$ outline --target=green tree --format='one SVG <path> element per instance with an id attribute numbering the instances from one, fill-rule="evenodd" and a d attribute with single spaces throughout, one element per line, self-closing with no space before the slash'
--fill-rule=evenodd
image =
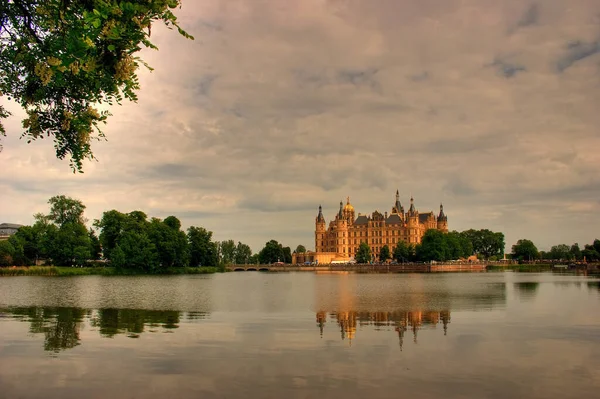
<path id="1" fill-rule="evenodd" d="M 89 229 L 89 236 L 91 248 L 90 252 L 91 256 L 90 258 L 93 260 L 98 260 L 101 258 L 102 250 L 101 244 L 99 239 L 93 229 Z"/>
<path id="2" fill-rule="evenodd" d="M 561 244 L 553 246 L 552 246 L 550 251 L 548 255 L 549 255 L 549 259 L 558 260 L 568 260 L 572 259 L 572 255 L 569 246 L 565 244 Z"/>
<path id="3" fill-rule="evenodd" d="M 218 263 L 218 251 L 217 244 L 212 241 L 212 232 L 200 227 L 195 227 L 193 226 L 188 229 L 187 234 L 190 256 L 190 266 L 194 267 L 203 266 L 216 266 Z"/>
<path id="4" fill-rule="evenodd" d="M 385 262 L 389 259 L 391 259 L 391 257 L 390 250 L 388 245 L 384 245 L 380 250 L 379 259 L 380 262 Z"/>
<path id="5" fill-rule="evenodd" d="M 189 258 L 188 253 L 188 246 L 186 234 L 180 230 L 181 223 L 175 216 L 170 216 L 163 221 L 157 218 L 152 219 L 148 227 L 148 236 L 156 249 L 160 269 L 161 268 L 178 267 L 184 267 L 188 265 Z"/>
<path id="6" fill-rule="evenodd" d="M 306 253 L 307 251 L 305 247 L 306 246 L 300 245 L 298 245 L 295 251 L 297 253 Z"/>
<path id="7" fill-rule="evenodd" d="M 225 265 L 229 265 L 234 263 L 235 259 L 236 245 L 232 239 L 223 241 L 219 244 L 221 257 L 221 262 Z"/>
<path id="8" fill-rule="evenodd" d="M 402 263 L 407 262 L 410 260 L 411 256 L 410 248 L 404 241 L 400 240 L 397 244 L 395 248 L 394 247 L 393 257 L 397 262 Z"/>
<path id="9" fill-rule="evenodd" d="M 13 261 L 13 257 L 15 252 L 13 245 L 7 240 L 0 240 L 0 266 L 10 266 L 14 265 Z"/>
<path id="10" fill-rule="evenodd" d="M 259 260 L 261 264 L 268 264 L 278 262 L 285 262 L 285 256 L 284 251 L 282 245 L 275 240 L 271 240 L 266 243 L 264 248 L 259 252 Z"/>
<path id="11" fill-rule="evenodd" d="M 581 250 L 578 243 L 574 243 L 571 247 L 570 249 L 570 253 L 573 259 L 577 260 L 581 260 L 582 257 Z"/>
<path id="12" fill-rule="evenodd" d="M 49 215 L 47 215 L 48 220 L 52 221 L 59 227 L 67 223 L 78 223 L 83 225 L 86 221 L 84 217 L 85 205 L 79 200 L 62 195 L 51 197 L 48 202 L 51 206 Z"/>
<path id="13" fill-rule="evenodd" d="M 512 246 L 512 255 L 513 259 L 517 259 L 521 261 L 531 261 L 537 259 L 539 255 L 538 249 L 537 248 L 532 241 L 525 239 L 519 239 L 516 244 Z"/>
<path id="14" fill-rule="evenodd" d="M 171 10 L 181 5 L 181 0 L 140 0 L 118 1 L 94 0 L 47 0 L 43 1 L 1 0 L 0 8 L 0 94 L 16 101 L 25 109 L 27 116 L 23 121 L 24 135 L 30 141 L 48 136 L 54 139 L 58 159 L 70 158 L 72 169 L 82 171 L 82 159 L 93 158 L 90 141 L 104 137 L 98 125 L 104 123 L 109 115 L 107 111 L 99 112 L 95 107 L 102 103 L 121 103 L 123 99 L 136 101 L 139 84 L 137 70 L 140 64 L 150 67 L 136 55 L 143 47 L 157 48 L 150 40 L 151 24 L 161 21 L 170 28 L 175 27 L 185 37 L 194 39 L 179 27 L 176 17 Z M 0 120 L 10 115 L 1 105 Z M 5 136 L 5 130 L 0 123 L 0 134 Z"/>
<path id="15" fill-rule="evenodd" d="M 111 252 L 113 251 L 125 227 L 128 217 L 129 216 L 116 210 L 111 210 L 103 213 L 102 218 L 94 222 L 95 227 L 100 230 L 99 239 L 102 247 L 104 258 L 111 260 L 112 258 Z"/>
<path id="16" fill-rule="evenodd" d="M 505 243 L 504 238 L 504 234 L 500 232 L 493 232 L 487 229 L 477 230 L 470 229 L 462 232 L 461 234 L 471 242 L 473 250 L 476 254 L 480 254 L 486 259 L 494 256 L 499 257 L 503 257 Z"/>
<path id="17" fill-rule="evenodd" d="M 449 259 L 449 248 L 446 236 L 446 234 L 440 231 L 433 229 L 428 229 L 425 233 L 421 241 L 417 255 L 420 261 L 445 261 Z"/>
<path id="18" fill-rule="evenodd" d="M 292 262 L 292 257 L 291 248 L 289 247 L 283 247 L 283 255 L 284 255 L 283 259 L 284 263 L 291 264 Z"/>
<path id="19" fill-rule="evenodd" d="M 68 222 L 60 226 L 50 241 L 49 254 L 53 264 L 63 266 L 83 266 L 91 257 L 91 244 L 88 231 L 84 224 Z"/>
<path id="20" fill-rule="evenodd" d="M 357 263 L 362 264 L 370 263 L 371 261 L 371 252 L 370 248 L 367 243 L 363 242 L 361 242 L 355 256 L 355 259 Z"/>
<path id="21" fill-rule="evenodd" d="M 238 242 L 235 252 L 235 264 L 246 264 L 250 263 L 250 260 L 252 256 L 252 252 L 251 248 L 247 245 L 240 242 Z"/>

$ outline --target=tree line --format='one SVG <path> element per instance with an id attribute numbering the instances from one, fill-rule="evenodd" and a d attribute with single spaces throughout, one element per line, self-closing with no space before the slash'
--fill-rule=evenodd
<path id="1" fill-rule="evenodd" d="M 92 261 L 105 260 L 117 268 L 137 270 L 143 272 L 155 272 L 174 267 L 223 266 L 229 264 L 291 262 L 291 250 L 271 239 L 258 254 L 253 254 L 249 245 L 232 240 L 218 241 L 213 240 L 213 233 L 202 227 L 191 226 L 185 231 L 181 230 L 181 221 L 173 215 L 164 219 L 150 218 L 140 210 L 125 213 L 114 210 L 104 212 L 101 218 L 93 222 L 94 230 L 86 227 L 87 220 L 84 216 L 85 206 L 80 200 L 60 195 L 49 198 L 50 213 L 34 215 L 35 223 L 30 226 L 23 226 L 7 240 L 0 242 L 0 266 L 26 266 L 36 264 L 43 260 L 45 264 L 65 266 L 87 266 Z"/>
<path id="2" fill-rule="evenodd" d="M 570 246 L 566 244 L 560 244 L 552 246 L 550 251 L 539 251 L 533 242 L 527 239 L 520 239 L 512 248 L 512 258 L 521 262 L 526 261 L 537 261 L 541 260 L 558 261 L 600 261 L 600 240 L 596 239 L 590 244 L 585 244 L 582 250 L 577 242 Z"/>
<path id="3" fill-rule="evenodd" d="M 369 263 L 373 261 L 385 262 L 392 259 L 400 263 L 413 262 L 446 261 L 467 258 L 473 255 L 486 259 L 493 260 L 503 256 L 504 252 L 504 234 L 500 232 L 494 232 L 486 229 L 480 230 L 471 229 L 461 232 L 454 231 L 446 233 L 434 229 L 430 229 L 425 232 L 420 244 L 408 244 L 402 241 L 397 244 L 392 252 L 387 244 L 381 248 L 379 256 L 376 260 L 368 244 L 361 243 L 355 257 L 356 263 Z"/>

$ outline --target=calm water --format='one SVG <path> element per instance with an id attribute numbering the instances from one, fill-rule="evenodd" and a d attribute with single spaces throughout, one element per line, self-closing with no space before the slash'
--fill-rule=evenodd
<path id="1" fill-rule="evenodd" d="M 261 397 L 280 398 L 463 398 L 587 398 L 598 397 L 600 390 L 600 280 L 588 277 L 546 274 L 493 273 L 469 274 L 321 275 L 306 273 L 272 274 L 246 272 L 203 276 L 147 277 L 17 277 L 0 279 L 0 398 L 235 398 Z"/>

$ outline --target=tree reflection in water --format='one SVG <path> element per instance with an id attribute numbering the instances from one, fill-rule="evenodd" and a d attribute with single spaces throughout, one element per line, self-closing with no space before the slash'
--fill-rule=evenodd
<path id="1" fill-rule="evenodd" d="M 171 332 L 179 327 L 181 311 L 169 311 L 133 309 L 101 309 L 96 311 L 77 308 L 27 307 L 17 308 L 0 309 L 0 313 L 8 314 L 18 320 L 30 323 L 29 332 L 35 334 L 44 334 L 44 350 L 56 353 L 80 345 L 80 331 L 85 324 L 85 319 L 89 320 L 89 325 L 98 329 L 101 336 L 111 338 L 119 334 L 124 334 L 129 337 L 136 338 L 143 332 Z M 206 318 L 208 314 L 201 312 L 192 312 L 187 314 L 187 320 L 195 320 Z"/>
<path id="2" fill-rule="evenodd" d="M 30 327 L 29 332 L 35 334 L 44 333 L 44 350 L 48 351 L 57 352 L 80 345 L 80 341 L 79 334 L 83 319 L 89 312 L 83 309 L 77 308 L 71 308 L 59 307 L 61 308 L 47 307 L 42 308 L 36 307 L 29 307 L 25 308 L 12 308 L 8 310 L 2 310 L 2 312 L 10 313 L 19 319 L 30 322 Z"/>

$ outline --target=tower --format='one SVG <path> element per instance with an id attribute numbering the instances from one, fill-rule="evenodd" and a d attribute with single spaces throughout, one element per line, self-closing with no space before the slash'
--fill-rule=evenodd
<path id="1" fill-rule="evenodd" d="M 397 189 L 396 194 L 396 196 L 394 205 L 391 212 L 393 214 L 398 214 L 403 220 L 404 218 L 404 209 L 402 205 L 401 204 L 399 196 L 399 192 Z"/>
<path id="2" fill-rule="evenodd" d="M 326 223 L 324 217 L 322 213 L 322 208 L 319 204 L 319 209 L 315 224 L 315 252 L 325 252 L 325 243 Z"/>
<path id="3" fill-rule="evenodd" d="M 410 244 L 417 244 L 419 241 L 419 237 L 418 233 L 419 229 L 419 215 L 414 205 L 414 200 L 412 195 L 410 201 L 410 206 L 409 210 L 407 214 L 408 242 Z"/>
<path id="4" fill-rule="evenodd" d="M 448 231 L 448 224 L 447 217 L 444 212 L 443 209 L 443 204 L 440 204 L 440 211 L 437 220 L 437 229 L 445 233 L 449 232 Z"/>
<path id="5" fill-rule="evenodd" d="M 336 218 L 335 224 L 336 244 L 336 248 L 335 253 L 347 255 L 348 253 L 348 249 L 347 243 L 349 242 L 348 233 L 348 221 L 345 217 L 344 212 L 343 202 L 340 200 L 340 206 L 338 214 Z"/>

